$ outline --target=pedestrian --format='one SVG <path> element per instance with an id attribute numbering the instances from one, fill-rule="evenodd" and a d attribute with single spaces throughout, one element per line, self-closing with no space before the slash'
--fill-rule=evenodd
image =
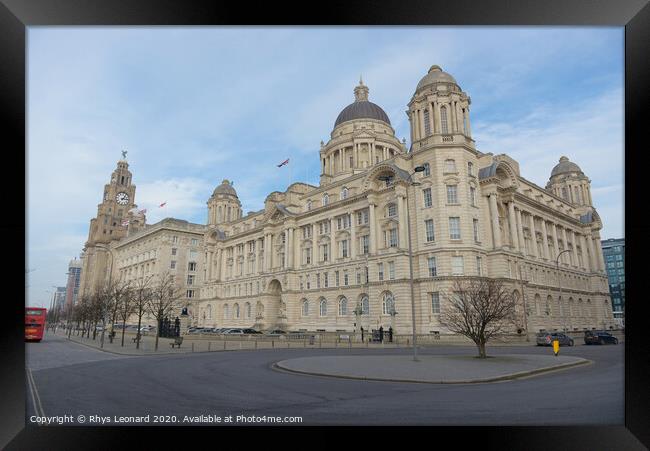
<path id="1" fill-rule="evenodd" d="M 393 339 L 393 330 L 391 325 L 389 328 L 388 334 L 389 336 L 389 342 L 392 343 Z"/>
<path id="2" fill-rule="evenodd" d="M 384 333 L 383 326 L 380 326 L 379 331 L 379 339 L 380 343 L 383 343 L 384 335 Z"/>
<path id="3" fill-rule="evenodd" d="M 360 328 L 361 332 L 361 340 L 363 343 L 364 339 L 364 328 L 362 327 Z"/>

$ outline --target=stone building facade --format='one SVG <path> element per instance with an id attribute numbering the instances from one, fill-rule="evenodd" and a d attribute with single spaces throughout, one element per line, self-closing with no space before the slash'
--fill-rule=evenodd
<path id="1" fill-rule="evenodd" d="M 397 139 L 386 112 L 368 99 L 369 89 L 361 81 L 354 91 L 355 101 L 340 112 L 327 143 L 321 143 L 320 156 L 321 175 L 319 186 L 293 182 L 285 191 L 268 194 L 263 209 L 243 216 L 238 196 L 231 182 L 224 180 L 208 201 L 209 214 L 204 241 L 204 278 L 200 291 L 200 326 L 238 326 L 318 331 L 347 331 L 392 326 L 397 333 L 411 332 L 411 298 L 414 302 L 417 333 L 446 333 L 438 321 L 442 302 L 456 277 L 486 276 L 504 280 L 518 301 L 519 329 L 533 333 L 541 329 L 574 330 L 609 327 L 614 324 L 600 240 L 601 221 L 591 201 L 590 182 L 575 163 L 562 156 L 544 189 L 521 176 L 518 163 L 508 156 L 477 151 L 471 132 L 470 99 L 451 75 L 434 65 L 418 84 L 407 109 L 411 132 L 411 148 Z M 413 294 L 411 290 L 409 239 L 412 247 Z"/>

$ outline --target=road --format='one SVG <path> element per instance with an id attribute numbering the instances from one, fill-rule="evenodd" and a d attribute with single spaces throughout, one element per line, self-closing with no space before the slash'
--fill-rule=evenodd
<path id="1" fill-rule="evenodd" d="M 121 416 L 174 415 L 180 424 L 184 416 L 212 415 L 224 418 L 228 416 L 302 416 L 302 424 L 319 425 L 623 425 L 624 419 L 624 346 L 578 346 L 560 349 L 563 355 L 573 355 L 593 360 L 594 364 L 513 381 L 470 385 L 440 385 L 361 381 L 292 374 L 271 369 L 274 362 L 290 358 L 317 355 L 330 355 L 411 353 L 408 349 L 345 350 L 341 349 L 286 349 L 200 353 L 158 356 L 120 356 L 92 349 L 49 334 L 42 343 L 27 343 L 27 363 L 35 390 L 29 391 L 28 418 L 36 413 L 47 416 L 64 415 L 85 416 L 87 426 L 90 415 Z M 488 354 L 551 353 L 550 348 L 513 346 L 488 348 Z M 474 354 L 474 348 L 459 346 L 438 346 L 420 349 L 422 354 Z"/>

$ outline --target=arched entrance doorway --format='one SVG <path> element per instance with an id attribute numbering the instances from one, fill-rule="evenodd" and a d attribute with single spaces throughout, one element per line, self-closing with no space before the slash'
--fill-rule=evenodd
<path id="1" fill-rule="evenodd" d="M 256 321 L 254 327 L 257 329 L 267 329 L 277 327 L 283 327 L 286 323 L 286 306 L 282 300 L 282 285 L 277 279 L 273 279 L 268 284 L 265 291 L 260 297 L 256 310 Z"/>

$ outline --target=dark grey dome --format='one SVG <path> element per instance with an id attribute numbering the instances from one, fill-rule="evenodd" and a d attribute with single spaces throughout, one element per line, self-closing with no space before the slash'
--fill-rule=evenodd
<path id="1" fill-rule="evenodd" d="M 335 127 L 344 122 L 357 119 L 373 119 L 385 122 L 390 125 L 390 121 L 387 115 L 383 109 L 377 105 L 369 101 L 356 101 L 349 105 L 341 111 L 336 120 L 334 127 Z"/>
<path id="2" fill-rule="evenodd" d="M 583 174 L 580 168 L 577 164 L 570 161 L 566 156 L 562 156 L 560 159 L 558 164 L 552 169 L 551 177 L 562 174 L 575 172 Z"/>
<path id="3" fill-rule="evenodd" d="M 221 184 L 217 187 L 215 189 L 213 193 L 213 196 L 217 194 L 221 194 L 230 195 L 237 197 L 237 194 L 230 181 L 226 179 L 224 179 Z"/>
<path id="4" fill-rule="evenodd" d="M 440 82 L 457 84 L 456 80 L 449 74 L 445 72 L 437 65 L 433 65 L 429 70 L 427 75 L 424 76 L 417 85 L 416 90 L 417 91 L 427 86 Z"/>

